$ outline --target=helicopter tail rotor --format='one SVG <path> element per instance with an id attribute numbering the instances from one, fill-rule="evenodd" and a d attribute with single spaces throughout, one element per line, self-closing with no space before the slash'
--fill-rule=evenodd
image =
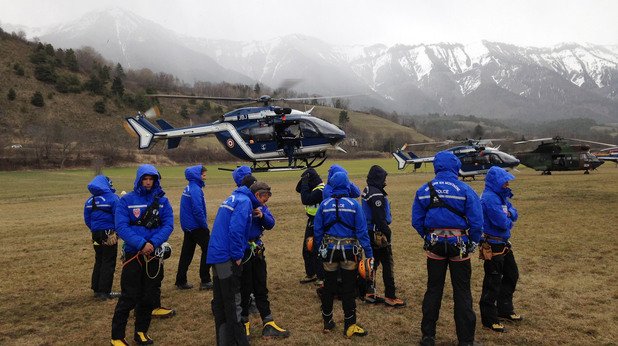
<path id="1" fill-rule="evenodd" d="M 154 118 L 160 117 L 161 113 L 161 112 L 158 106 L 154 105 L 145 112 L 144 111 L 144 116 L 149 119 Z"/>

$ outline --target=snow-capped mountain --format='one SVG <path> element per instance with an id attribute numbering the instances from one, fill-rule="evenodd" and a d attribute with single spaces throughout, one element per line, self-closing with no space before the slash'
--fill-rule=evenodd
<path id="1" fill-rule="evenodd" d="M 589 117 L 605 122 L 618 121 L 618 47 L 571 43 L 545 48 L 521 47 L 504 43 L 484 41 L 471 44 L 447 43 L 410 45 L 336 46 L 316 38 L 299 35 L 290 35 L 264 41 L 238 42 L 185 37 L 166 29 L 158 24 L 121 9 L 115 8 L 91 13 L 75 21 L 50 28 L 40 38 L 57 46 L 78 48 L 85 45 L 93 47 L 105 57 L 131 68 L 147 67 L 155 71 L 172 73 L 186 82 L 201 80 L 215 82 L 222 81 L 248 83 L 260 82 L 276 88 L 289 79 L 302 80 L 293 89 L 325 95 L 361 93 L 369 96 L 350 99 L 355 107 L 375 107 L 404 114 L 446 113 L 471 114 L 492 118 L 551 119 L 578 117 Z"/>
<path id="2" fill-rule="evenodd" d="M 131 12 L 116 7 L 99 12 L 91 12 L 74 21 L 47 28 L 40 36 L 41 41 L 49 42 L 58 47 L 65 48 L 78 48 L 84 46 L 90 46 L 102 54 L 105 58 L 120 63 L 127 68 L 148 68 L 156 72 L 163 72 L 170 73 L 183 80 L 190 83 L 202 80 L 216 82 L 222 81 L 252 83 L 250 79 L 239 73 L 224 68 L 208 57 L 198 53 L 180 42 L 181 36 L 154 22 L 136 15 Z"/>

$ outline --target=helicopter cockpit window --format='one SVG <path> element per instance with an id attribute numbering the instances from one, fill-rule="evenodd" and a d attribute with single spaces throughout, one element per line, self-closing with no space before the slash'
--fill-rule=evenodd
<path id="1" fill-rule="evenodd" d="M 311 121 L 320 133 L 325 134 L 326 134 L 338 133 L 342 131 L 336 126 L 330 123 L 318 118 L 312 118 Z"/>
<path id="2" fill-rule="evenodd" d="M 246 140 L 252 140 L 258 142 L 270 141 L 274 139 L 274 132 L 272 126 L 256 126 L 254 127 L 247 128 L 240 131 L 242 137 Z"/>
<path id="3" fill-rule="evenodd" d="M 498 155 L 492 154 L 487 156 L 489 156 L 489 162 L 493 164 L 499 164 L 504 162 L 502 160 Z"/>
<path id="4" fill-rule="evenodd" d="M 319 137 L 319 134 L 317 129 L 313 124 L 306 122 L 302 121 L 304 122 L 300 122 L 300 128 L 302 135 L 304 138 L 308 138 Z"/>

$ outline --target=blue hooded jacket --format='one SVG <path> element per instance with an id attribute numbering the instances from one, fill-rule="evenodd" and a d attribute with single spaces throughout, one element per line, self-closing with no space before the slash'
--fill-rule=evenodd
<path id="1" fill-rule="evenodd" d="M 251 168 L 247 166 L 241 166 L 237 168 L 232 172 L 232 176 L 235 182 L 238 187 L 241 186 L 241 183 L 244 177 L 251 174 L 252 172 Z"/>
<path id="2" fill-rule="evenodd" d="M 120 238 L 124 239 L 124 251 L 128 254 L 134 254 L 141 250 L 148 241 L 156 248 L 167 241 L 173 230 L 174 225 L 173 210 L 160 185 L 160 175 L 154 166 L 146 164 L 140 166 L 137 170 L 133 191 L 126 194 L 119 201 L 115 210 L 115 219 L 116 231 Z M 135 225 L 131 225 L 131 222 L 136 222 L 147 210 L 157 196 L 159 197 L 159 214 L 161 222 L 159 226 L 155 228 L 149 229 L 143 226 Z M 149 191 L 142 186 L 142 178 L 147 175 L 155 177 L 153 186 Z"/>
<path id="3" fill-rule="evenodd" d="M 353 198 L 357 198 L 361 195 L 361 191 L 358 186 L 348 180 L 348 192 L 347 196 Z M 329 181 L 335 173 L 339 172 L 343 172 L 348 177 L 348 173 L 341 165 L 333 164 L 329 169 L 328 174 L 327 181 Z M 332 187 L 327 184 L 324 188 L 322 192 L 323 196 L 323 200 L 329 198 L 332 194 Z"/>
<path id="4" fill-rule="evenodd" d="M 263 216 L 262 219 L 256 216 L 252 216 L 252 225 L 248 235 L 248 240 L 255 240 L 258 245 L 262 244 L 261 237 L 263 234 L 264 230 L 271 230 L 275 225 L 275 220 L 273 216 L 267 206 L 264 204 L 258 207 L 262 212 Z"/>
<path id="5" fill-rule="evenodd" d="M 84 219 L 85 223 L 91 232 L 104 230 L 115 229 L 114 216 L 114 209 L 119 198 L 115 193 L 116 190 L 112 187 L 110 180 L 104 175 L 98 175 L 86 186 L 92 195 L 85 203 L 84 208 Z M 94 199 L 96 206 L 96 210 L 93 211 L 92 200 Z"/>
<path id="6" fill-rule="evenodd" d="M 482 209 L 479 198 L 475 191 L 466 184 L 458 180 L 458 173 L 462 163 L 451 151 L 443 151 L 436 154 L 434 158 L 434 170 L 437 176 L 431 181 L 441 200 L 466 216 L 467 222 L 463 218 L 444 207 L 430 208 L 430 192 L 427 184 L 422 185 L 417 191 L 412 207 L 412 225 L 423 239 L 429 239 L 430 229 L 468 229 L 468 233 L 472 241 L 478 243 L 482 234 L 483 220 Z M 450 243 L 455 243 L 457 238 L 447 238 Z M 463 236 L 462 241 L 468 241 L 468 236 Z M 445 238 L 440 238 L 441 242 Z"/>
<path id="7" fill-rule="evenodd" d="M 485 188 L 481 197 L 481 201 L 484 218 L 484 233 L 496 237 L 503 238 L 505 243 L 510 237 L 513 224 L 518 218 L 517 210 L 513 207 L 509 199 L 513 196 L 510 188 L 504 188 L 503 186 L 506 182 L 516 179 L 513 175 L 500 167 L 494 166 L 488 172 L 485 179 Z M 499 241 L 490 239 L 489 242 L 494 243 L 502 243 Z"/>
<path id="8" fill-rule="evenodd" d="M 328 181 L 327 186 L 330 186 L 333 196 L 341 196 L 338 198 L 329 197 L 322 201 L 314 218 L 314 244 L 321 244 L 325 234 L 335 237 L 342 238 L 356 238 L 359 242 L 365 252 L 365 257 L 373 257 L 373 253 L 368 236 L 365 217 L 361 205 L 354 199 L 349 197 L 349 187 L 350 183 L 347 175 L 343 172 L 335 172 Z M 340 222 L 337 222 L 337 205 L 338 203 L 339 217 Z M 326 229 L 328 225 L 333 225 L 328 229 Z"/>
<path id="9" fill-rule="evenodd" d="M 248 247 L 248 238 L 252 223 L 252 211 L 261 205 L 249 188 L 242 186 L 236 189 L 220 206 L 215 218 L 209 242 L 207 254 L 207 264 L 213 264 L 224 263 L 228 261 L 234 261 L 242 259 L 246 248 Z"/>
<path id="10" fill-rule="evenodd" d="M 185 177 L 188 183 L 182 194 L 180 204 L 180 223 L 183 231 L 191 231 L 200 228 L 206 230 L 208 230 L 206 205 L 202 188 L 206 185 L 201 178 L 203 165 L 198 165 L 186 168 L 185 173 Z"/>

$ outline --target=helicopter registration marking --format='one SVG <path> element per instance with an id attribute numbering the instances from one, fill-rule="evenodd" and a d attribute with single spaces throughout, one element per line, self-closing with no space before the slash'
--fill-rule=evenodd
<path id="1" fill-rule="evenodd" d="M 233 139 L 229 138 L 226 142 L 226 144 L 230 149 L 234 147 L 235 145 L 235 143 Z"/>

